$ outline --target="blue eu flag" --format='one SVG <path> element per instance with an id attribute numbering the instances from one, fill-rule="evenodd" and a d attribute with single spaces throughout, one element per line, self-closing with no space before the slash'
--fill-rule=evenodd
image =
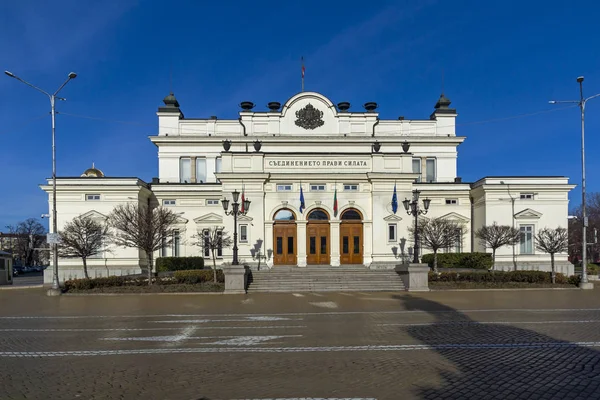
<path id="1" fill-rule="evenodd" d="M 392 205 L 392 210 L 394 214 L 396 214 L 398 207 L 397 195 L 396 190 L 396 185 L 395 183 L 393 193 L 391 205 Z"/>
<path id="2" fill-rule="evenodd" d="M 305 208 L 305 203 L 302 186 L 300 188 L 300 207 L 299 209 L 300 213 L 303 213 L 303 211 Z"/>

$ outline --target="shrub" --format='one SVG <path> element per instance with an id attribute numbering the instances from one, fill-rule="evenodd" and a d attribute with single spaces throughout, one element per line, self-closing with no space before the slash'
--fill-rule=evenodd
<path id="1" fill-rule="evenodd" d="M 509 272 L 488 272 L 484 273 L 474 272 L 465 272 L 461 273 L 453 272 L 444 272 L 437 274 L 429 272 L 429 282 L 458 282 L 497 283 L 516 282 L 536 284 L 551 284 L 551 273 L 540 271 L 511 271 Z M 556 273 L 556 284 L 578 284 L 579 277 L 575 276 L 567 278 L 564 274 Z"/>
<path id="2" fill-rule="evenodd" d="M 438 268 L 461 268 L 484 269 L 490 269 L 492 266 L 492 255 L 488 253 L 438 253 Z M 427 264 L 433 269 L 433 261 L 434 257 L 433 253 L 422 255 L 422 262 Z"/>
<path id="3" fill-rule="evenodd" d="M 157 272 L 188 270 L 200 270 L 204 268 L 204 259 L 201 257 L 159 257 L 156 261 Z"/>
<path id="4" fill-rule="evenodd" d="M 187 270 L 185 271 L 176 271 L 173 275 L 175 282 L 181 284 L 193 284 L 213 281 L 213 270 Z M 217 270 L 217 282 L 224 283 L 224 274 L 222 270 Z"/>
<path id="5" fill-rule="evenodd" d="M 598 275 L 599 268 L 598 265 L 594 264 L 587 264 L 586 273 L 592 275 Z"/>
<path id="6" fill-rule="evenodd" d="M 581 281 L 581 277 L 577 275 L 573 275 L 568 278 L 568 283 L 574 285 L 579 285 Z"/>

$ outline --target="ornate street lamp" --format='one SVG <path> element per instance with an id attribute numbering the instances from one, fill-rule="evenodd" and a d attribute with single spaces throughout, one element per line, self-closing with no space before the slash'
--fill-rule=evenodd
<path id="1" fill-rule="evenodd" d="M 221 200 L 224 211 L 226 215 L 233 215 L 234 219 L 234 229 L 233 240 L 234 240 L 232 265 L 239 265 L 238 258 L 237 235 L 237 219 L 238 215 L 246 215 L 249 210 L 251 202 L 249 199 L 244 199 L 243 204 L 238 203 L 239 195 L 240 194 L 236 189 L 232 193 L 233 202 L 231 211 L 228 210 L 230 201 L 228 199 L 224 198 Z"/>
<path id="2" fill-rule="evenodd" d="M 423 199 L 423 208 L 425 209 L 420 209 L 418 200 L 419 200 L 420 191 L 415 189 L 412 193 L 413 193 L 413 201 L 406 199 L 402 202 L 406 211 L 408 215 L 413 215 L 415 219 L 414 237 L 415 241 L 413 255 L 413 263 L 419 263 L 419 251 L 418 222 L 418 216 L 423 215 L 427 213 L 430 205 L 431 200 L 427 198 Z"/>

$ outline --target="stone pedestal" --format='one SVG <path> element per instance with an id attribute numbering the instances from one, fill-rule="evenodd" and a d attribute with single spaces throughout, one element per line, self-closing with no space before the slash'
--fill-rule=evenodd
<path id="1" fill-rule="evenodd" d="M 416 264 L 413 263 L 409 264 L 403 264 L 395 266 L 395 271 L 399 274 L 407 291 L 429 291 L 428 284 L 428 273 L 430 270 L 428 264 Z"/>
<path id="2" fill-rule="evenodd" d="M 579 288 L 585 290 L 593 289 L 594 288 L 594 284 L 591 282 L 587 282 L 585 283 L 581 282 L 580 284 L 579 282 Z"/>
<path id="3" fill-rule="evenodd" d="M 247 280 L 250 268 L 246 265 L 224 265 L 222 268 L 224 273 L 225 283 L 225 294 L 245 294 L 247 287 Z"/>

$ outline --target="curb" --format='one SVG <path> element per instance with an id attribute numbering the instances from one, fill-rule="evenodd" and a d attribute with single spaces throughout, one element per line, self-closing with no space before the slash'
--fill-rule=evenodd
<path id="1" fill-rule="evenodd" d="M 576 290 L 578 291 L 582 289 L 576 287 L 571 288 L 501 288 L 479 289 L 431 289 L 430 287 L 430 292 L 439 292 L 460 291 L 473 292 L 478 291 L 476 292 L 485 291 L 485 292 L 492 291 L 533 291 L 556 290 L 563 290 L 567 291 L 572 290 Z"/>
<path id="2" fill-rule="evenodd" d="M 14 285 L 0 286 L 0 290 L 12 290 L 25 289 L 38 288 L 42 288 L 45 286 L 42 284 L 38 284 L 40 285 L 23 285 L 19 286 L 19 285 L 16 286 Z"/>
<path id="3" fill-rule="evenodd" d="M 223 295 L 240 294 L 238 293 L 212 292 L 176 292 L 170 293 L 159 292 L 155 293 L 63 293 L 62 296 L 76 297 L 97 296 L 144 296 L 167 295 L 173 295 L 177 296 L 186 295 Z"/>

